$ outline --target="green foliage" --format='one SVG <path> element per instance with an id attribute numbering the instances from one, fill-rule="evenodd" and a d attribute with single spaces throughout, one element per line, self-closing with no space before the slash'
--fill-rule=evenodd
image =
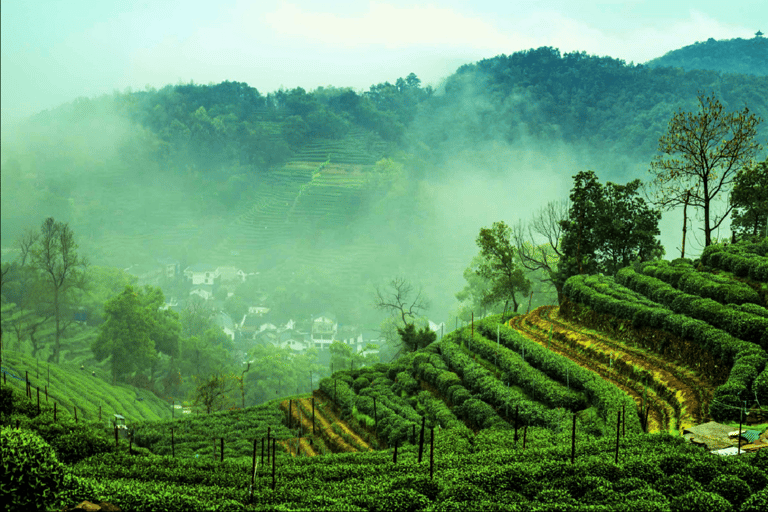
<path id="1" fill-rule="evenodd" d="M 517 298 L 517 292 L 524 296 L 530 292 L 531 282 L 525 277 L 522 269 L 517 267 L 518 257 L 511 240 L 511 229 L 501 220 L 493 224 L 491 228 L 481 228 L 476 243 L 480 249 L 479 258 L 475 272 L 479 277 L 483 278 L 488 285 L 482 294 L 481 305 L 486 306 L 491 306 L 503 301 L 505 313 L 510 300 L 512 301 L 513 311 L 517 312 L 519 305 Z"/>
<path id="2" fill-rule="evenodd" d="M 137 293 L 131 286 L 126 286 L 122 293 L 109 300 L 105 305 L 106 322 L 101 325 L 99 337 L 93 342 L 92 349 L 99 362 L 111 356 L 113 383 L 121 375 L 137 370 L 142 370 L 152 364 L 159 351 L 171 356 L 179 356 L 179 334 L 181 329 L 177 314 L 170 310 L 160 310 L 165 298 L 159 288 L 147 287 Z"/>
<path id="3" fill-rule="evenodd" d="M 593 171 L 578 173 L 574 178 L 574 186 L 570 194 L 571 206 L 568 219 L 560 222 L 563 233 L 561 249 L 565 257 L 559 262 L 557 282 L 561 285 L 572 275 L 605 273 L 610 275 L 638 260 L 644 261 L 662 257 L 664 250 L 656 237 L 660 232 L 658 226 L 661 215 L 659 211 L 649 208 L 642 198 L 637 197 L 641 182 L 637 179 L 623 186 L 609 182 L 604 186 L 599 183 Z"/>
<path id="4" fill-rule="evenodd" d="M 666 67 L 681 68 L 685 70 L 711 70 L 723 73 L 764 76 L 768 75 L 768 68 L 763 57 L 768 50 L 768 39 L 757 37 L 750 39 L 739 38 L 720 40 L 710 38 L 706 41 L 700 41 L 668 52 L 663 56 L 648 61 L 645 65 L 651 68 Z"/>
<path id="5" fill-rule="evenodd" d="M 52 447 L 31 431 L 3 426 L 0 432 L 0 457 L 2 468 L 2 476 L 0 480 L 0 495 L 8 510 L 46 509 L 56 501 L 56 497 L 63 487 L 66 471 L 65 467 L 57 460 Z"/>

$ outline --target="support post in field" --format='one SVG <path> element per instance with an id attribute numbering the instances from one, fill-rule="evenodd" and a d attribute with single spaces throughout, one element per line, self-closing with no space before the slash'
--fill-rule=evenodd
<path id="1" fill-rule="evenodd" d="M 102 407 L 100 404 L 99 409 L 99 420 L 101 423 L 102 417 Z"/>
<path id="2" fill-rule="evenodd" d="M 434 479 L 433 478 L 434 466 L 434 427 L 431 427 L 430 448 L 430 480 Z"/>
<path id="3" fill-rule="evenodd" d="M 315 400 L 313 395 L 312 400 L 312 421 L 313 435 L 315 435 Z"/>
<path id="4" fill-rule="evenodd" d="M 273 439 L 272 456 L 272 489 L 274 492 L 276 485 L 276 449 L 276 439 Z"/>
<path id="5" fill-rule="evenodd" d="M 574 464 L 575 458 L 576 436 L 576 416 L 575 412 L 573 416 L 572 437 L 572 443 L 571 460 L 571 464 Z"/>
<path id="6" fill-rule="evenodd" d="M 115 446 L 117 450 L 118 444 L 118 430 L 117 425 L 115 425 L 114 430 L 115 442 Z"/>
<path id="7" fill-rule="evenodd" d="M 257 447 L 257 443 L 258 439 L 254 438 L 253 442 L 252 461 L 251 482 L 250 487 L 250 491 L 249 502 L 252 502 L 253 494 L 253 488 L 255 483 L 256 461 Z M 263 448 L 263 443 L 262 445 Z M 263 442 L 263 438 L 262 441 Z"/>
<path id="8" fill-rule="evenodd" d="M 515 447 L 516 447 L 518 439 L 518 435 L 519 413 L 519 405 L 517 405 L 515 409 L 514 429 L 514 443 Z"/>
<path id="9" fill-rule="evenodd" d="M 270 459 L 270 453 L 271 433 L 271 427 L 272 426 L 268 427 L 267 440 L 267 463 L 269 463 Z"/>
<path id="10" fill-rule="evenodd" d="M 742 410 L 740 407 L 740 418 L 738 436 L 738 450 L 737 455 L 740 455 L 741 451 L 741 445 L 742 425 Z"/>
<path id="11" fill-rule="evenodd" d="M 46 403 L 48 403 L 48 389 L 46 385 L 45 388 L 45 393 L 46 399 Z"/>
<path id="12" fill-rule="evenodd" d="M 76 424 L 78 423 L 77 408 L 76 406 L 73 406 L 74 412 L 74 416 Z"/>
<path id="13" fill-rule="evenodd" d="M 412 444 L 415 444 L 416 440 L 416 426 L 414 423 L 412 426 Z"/>
<path id="14" fill-rule="evenodd" d="M 422 415 L 422 425 L 419 438 L 419 444 L 418 461 L 419 465 L 422 461 L 422 459 L 424 440 L 425 423 L 426 417 Z"/>
<path id="15" fill-rule="evenodd" d="M 399 442 L 399 440 L 395 441 L 393 460 L 393 464 L 396 464 L 397 462 L 397 453 Z"/>
<path id="16" fill-rule="evenodd" d="M 615 460 L 616 465 L 618 462 L 618 457 L 621 428 L 621 423 L 622 413 L 621 411 L 617 411 L 617 430 L 616 437 Z"/>
<path id="17" fill-rule="evenodd" d="M 175 458 L 175 445 L 174 434 L 174 430 L 175 429 L 171 428 L 171 435 L 172 453 L 172 457 Z"/>
<path id="18" fill-rule="evenodd" d="M 622 436 L 624 436 L 626 435 L 625 431 L 626 421 L 626 416 L 625 405 L 622 405 Z"/>

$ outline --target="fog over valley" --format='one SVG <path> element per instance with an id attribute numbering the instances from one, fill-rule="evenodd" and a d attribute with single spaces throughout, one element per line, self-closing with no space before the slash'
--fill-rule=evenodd
<path id="1" fill-rule="evenodd" d="M 577 174 L 593 171 L 601 187 L 652 181 L 651 164 L 660 157 L 659 142 L 676 112 L 697 112 L 712 94 L 727 112 L 744 112 L 768 120 L 767 39 L 712 11 L 680 13 L 663 21 L 687 36 L 667 37 L 652 56 L 631 48 L 658 30 L 633 7 L 644 22 L 622 35 L 608 29 L 610 18 L 595 18 L 593 30 L 571 39 L 562 34 L 503 35 L 506 21 L 492 22 L 493 6 L 411 9 L 405 6 L 371 3 L 368 10 L 333 4 L 322 14 L 306 6 L 285 4 L 266 11 L 277 40 L 287 37 L 307 51 L 289 58 L 275 49 L 274 62 L 293 61 L 290 71 L 264 57 L 228 50 L 225 43 L 238 42 L 245 34 L 224 16 L 246 8 L 233 1 L 213 17 L 208 28 L 224 40 L 195 62 L 189 45 L 213 36 L 199 33 L 178 40 L 178 61 L 171 59 L 174 35 L 148 23 L 156 38 L 141 49 L 121 49 L 115 40 L 115 63 L 104 58 L 104 72 L 113 82 L 77 65 L 72 71 L 94 79 L 75 93 L 70 78 L 62 77 L 62 91 L 45 91 L 29 77 L 21 61 L 26 54 L 34 67 L 51 64 L 42 50 L 102 40 L 111 27 L 126 26 L 126 46 L 135 45 L 138 11 L 94 13 L 86 32 L 21 48 L 3 38 L 3 80 L 2 181 L 3 343 L 42 359 L 86 362 L 120 380 L 183 399 L 191 387 L 168 379 L 173 374 L 203 375 L 220 370 L 240 373 L 250 361 L 286 361 L 278 372 L 264 363 L 260 386 L 245 397 L 251 404 L 308 387 L 301 364 L 324 376 L 332 365 L 371 364 L 399 357 L 406 314 L 383 299 L 391 298 L 399 306 L 418 305 L 407 318 L 441 336 L 475 317 L 516 308 L 519 312 L 559 302 L 553 277 L 558 259 L 544 233 L 531 231 L 551 207 L 563 214 L 546 225 L 556 234 L 568 217 Z M 441 31 L 392 43 L 356 31 L 357 43 L 329 58 L 340 41 L 313 33 L 309 19 L 344 28 L 355 18 L 365 27 L 373 13 L 441 19 L 486 37 L 461 50 Z M 547 251 L 552 272 L 520 267 L 520 287 L 512 299 L 509 290 L 483 302 L 477 293 L 493 295 L 481 264 L 504 259 L 482 255 L 481 230 L 503 220 L 527 247 Z M 161 321 L 148 354 L 117 368 L 110 319 L 133 301 L 170 313 Z M 48 220 L 50 233 L 71 233 L 74 252 L 88 262 L 51 302 L 45 283 L 42 245 Z M 627 265 L 641 256 L 650 257 L 679 258 L 682 248 L 683 207 L 662 211 L 658 227 L 642 227 L 645 247 L 626 256 Z M 703 209 L 689 206 L 685 257 L 696 258 L 705 246 Z M 768 122 L 755 123 L 754 147 L 743 167 L 765 161 Z M 564 30 L 587 25 L 567 6 L 552 21 Z M 730 181 L 712 203 L 714 220 L 728 212 Z M 638 188 L 630 202 L 639 210 L 651 206 L 650 189 Z M 733 236 L 729 216 L 710 235 L 721 242 Z M 28 21 L 3 15 L 3 28 L 18 32 Z M 118 80 L 123 62 L 144 82 Z M 329 349 L 334 340 L 352 348 L 337 354 Z M 531 9 L 526 19 L 545 19 L 547 11 Z M 158 332 L 174 332 L 165 349 Z M 159 8 L 151 1 L 143 8 L 152 14 Z M 219 57 L 226 72 L 213 71 Z M 31 14 L 16 4 L 10 12 Z"/>

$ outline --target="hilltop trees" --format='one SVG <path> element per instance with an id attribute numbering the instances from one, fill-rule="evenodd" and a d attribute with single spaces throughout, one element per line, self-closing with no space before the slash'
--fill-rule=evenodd
<path id="1" fill-rule="evenodd" d="M 649 208 L 643 199 L 637 196 L 641 183 L 638 179 L 624 185 L 620 185 L 609 182 L 604 186 L 600 184 L 594 171 L 578 172 L 574 179 L 575 183 L 570 196 L 571 205 L 567 219 L 559 222 L 562 229 L 561 250 L 564 256 L 559 260 L 556 281 L 561 288 L 567 278 L 573 275 L 605 273 L 613 276 L 619 269 L 629 265 L 638 259 L 642 261 L 660 257 L 664 254 L 664 249 L 656 238 L 660 233 L 658 225 L 661 215 L 659 211 Z"/>
<path id="2" fill-rule="evenodd" d="M 174 311 L 160 309 L 164 301 L 163 294 L 159 288 L 146 287 L 137 293 L 132 286 L 126 286 L 123 292 L 109 300 L 104 307 L 106 320 L 100 327 L 99 337 L 92 344 L 93 353 L 99 362 L 111 356 L 113 382 L 122 374 L 146 368 L 151 369 L 150 382 L 153 377 L 155 360 L 159 351 L 170 356 L 179 356 L 179 336 L 181 329 L 177 315 Z"/>
<path id="3" fill-rule="evenodd" d="M 562 223 L 568 219 L 569 204 L 567 200 L 550 202 L 543 208 L 536 213 L 526 231 L 520 223 L 514 230 L 511 235 L 515 246 L 517 258 L 522 266 L 532 272 L 540 271 L 546 276 L 540 281 L 551 283 L 555 287 L 558 298 L 558 302 L 562 302 L 562 285 L 557 278 L 558 263 L 563 256 L 561 244 L 563 230 Z M 537 235 L 544 238 L 546 242 L 542 244 L 536 244 Z"/>
<path id="4" fill-rule="evenodd" d="M 516 313 L 519 306 L 517 299 L 517 292 L 524 296 L 530 292 L 531 282 L 525 276 L 522 269 L 517 266 L 517 255 L 511 240 L 511 229 L 502 221 L 493 223 L 492 228 L 481 228 L 476 242 L 480 249 L 480 261 L 475 272 L 481 277 L 487 279 L 490 285 L 483 294 L 482 303 L 490 305 L 504 301 L 504 313 L 505 315 L 510 301 L 512 301 L 513 309 Z"/>
<path id="5" fill-rule="evenodd" d="M 713 94 L 708 97 L 699 92 L 698 99 L 700 110 L 696 113 L 679 111 L 670 121 L 667 133 L 660 138 L 658 149 L 660 153 L 652 160 L 650 173 L 654 174 L 654 204 L 666 210 L 685 204 L 703 209 L 705 246 L 711 245 L 712 240 L 711 232 L 720 226 L 732 209 L 732 204 L 721 215 L 712 211 L 712 201 L 732 185 L 736 172 L 749 164 L 761 146 L 754 141 L 757 126 L 761 120 L 745 108 L 739 112 L 726 113 L 722 104 Z"/>
<path id="6" fill-rule="evenodd" d="M 768 159 L 753 166 L 744 168 L 737 173 L 734 179 L 734 185 L 730 198 L 733 209 L 732 214 L 731 229 L 738 238 L 768 236 L 767 228 L 768 220 Z"/>

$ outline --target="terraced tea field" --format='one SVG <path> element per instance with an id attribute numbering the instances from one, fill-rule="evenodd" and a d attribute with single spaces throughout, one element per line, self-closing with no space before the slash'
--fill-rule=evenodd
<path id="1" fill-rule="evenodd" d="M 541 345 L 567 357 L 581 366 L 587 368 L 616 385 L 633 397 L 639 411 L 649 408 L 648 432 L 668 431 L 677 432 L 703 421 L 715 387 L 708 379 L 682 366 L 673 363 L 649 351 L 631 346 L 558 317 L 558 307 L 546 306 L 537 309 L 527 315 L 514 317 L 510 321 L 510 326 Z"/>

